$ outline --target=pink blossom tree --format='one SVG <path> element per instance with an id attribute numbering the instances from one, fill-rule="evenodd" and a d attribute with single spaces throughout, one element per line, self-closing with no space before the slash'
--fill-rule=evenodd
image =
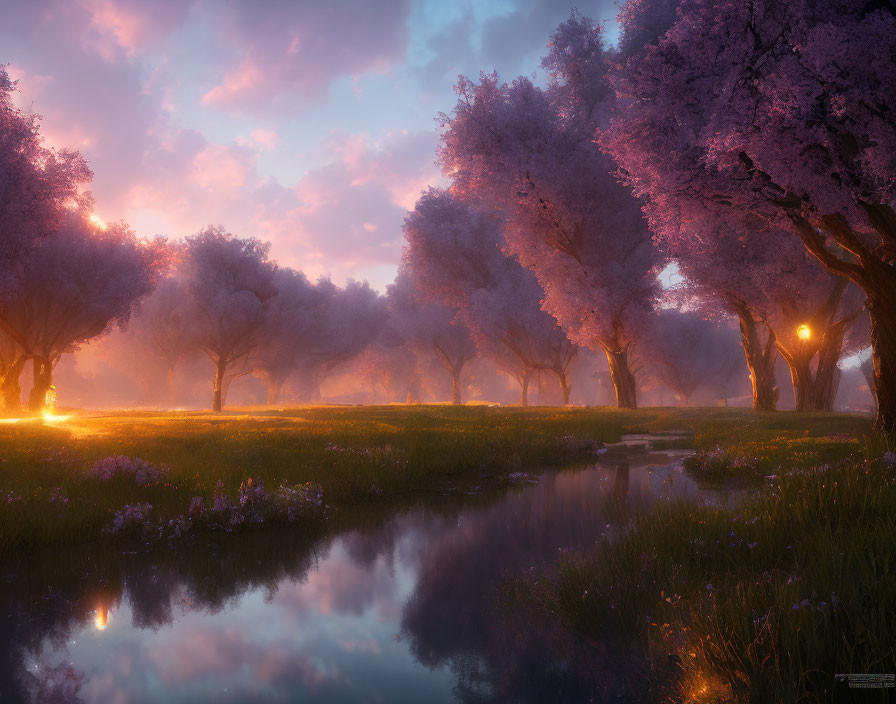
<path id="1" fill-rule="evenodd" d="M 314 331 L 309 345 L 301 348 L 294 378 L 298 377 L 303 399 L 316 400 L 320 398 L 320 385 L 322 381 L 339 369 L 355 360 L 380 336 L 388 318 L 386 300 L 366 283 L 350 280 L 344 287 L 338 287 L 327 279 L 322 279 L 314 286 L 321 302 L 313 318 L 309 322 L 309 328 Z"/>
<path id="2" fill-rule="evenodd" d="M 58 228 L 67 205 L 85 207 L 89 205 L 89 194 L 82 194 L 80 188 L 91 180 L 92 175 L 81 155 L 69 150 L 54 151 L 44 146 L 39 130 L 39 116 L 22 112 L 13 106 L 12 99 L 16 84 L 9 77 L 5 67 L 0 66 L 0 385 L 7 406 L 16 409 L 20 403 L 19 377 L 31 352 L 19 331 L 9 320 L 11 302 L 18 300 L 17 288 L 23 263 L 41 239 Z"/>
<path id="3" fill-rule="evenodd" d="M 439 155 L 445 173 L 453 178 L 457 191 L 501 207 L 507 214 L 505 233 L 507 250 L 534 271 L 544 291 L 544 309 L 554 316 L 575 343 L 606 353 L 619 407 L 637 406 L 633 358 L 657 293 L 657 254 L 639 201 L 616 179 L 614 162 L 595 144 L 595 131 L 608 120 L 615 98 L 606 76 L 612 55 L 604 49 L 599 27 L 575 13 L 551 38 L 551 49 L 543 63 L 551 79 L 545 91 L 523 77 L 504 85 L 496 75 L 482 75 L 478 84 L 462 78 L 457 85 L 459 100 L 452 114 L 442 116 L 442 145 Z"/>
<path id="4" fill-rule="evenodd" d="M 46 394 L 52 383 L 52 372 L 62 355 L 74 351 L 82 344 L 106 333 L 115 325 L 123 326 L 130 318 L 139 300 L 151 292 L 168 261 L 167 249 L 162 241 L 147 242 L 139 240 L 125 223 L 114 223 L 102 229 L 89 220 L 85 211 L 77 210 L 63 215 L 57 229 L 41 238 L 41 242 L 23 258 L 11 289 L 16 293 L 5 300 L 6 319 L 20 341 L 21 354 L 33 361 L 34 381 L 28 405 L 34 410 L 44 407 Z"/>
<path id="5" fill-rule="evenodd" d="M 574 359 L 576 346 L 571 343 L 552 317 L 541 310 L 542 291 L 534 275 L 522 267 L 516 259 L 503 253 L 502 219 L 498 213 L 477 207 L 446 190 L 428 189 L 405 220 L 404 231 L 406 241 L 403 263 L 417 288 L 429 299 L 457 307 L 459 317 L 470 329 L 479 352 L 520 384 L 520 405 L 527 405 L 529 384 L 538 369 L 549 369 L 557 374 L 568 395 L 568 370 Z"/>
<path id="6" fill-rule="evenodd" d="M 610 147 L 638 190 L 721 205 L 753 219 L 741 237 L 763 239 L 777 249 L 795 238 L 830 271 L 855 283 L 867 297 L 878 402 L 877 426 L 889 429 L 896 427 L 896 220 L 894 213 L 894 154 L 896 150 L 896 119 L 891 108 L 896 100 L 896 13 L 888 4 L 798 0 L 786 3 L 763 0 L 747 3 L 694 0 L 683 4 L 676 21 L 661 38 L 628 58 L 617 85 L 622 109 Z"/>
<path id="7" fill-rule="evenodd" d="M 711 387 L 719 390 L 726 402 L 730 389 L 734 388 L 734 374 L 739 374 L 742 367 L 742 355 L 738 358 L 738 334 L 723 322 L 704 319 L 699 313 L 692 311 L 683 312 L 675 309 L 659 311 L 652 320 L 650 334 L 641 347 L 644 355 L 645 376 L 654 379 L 672 391 L 683 404 L 688 404 L 696 391 L 701 388 Z M 736 370 L 731 360 L 738 362 Z"/>
<path id="8" fill-rule="evenodd" d="M 265 314 L 277 292 L 275 277 L 276 266 L 268 259 L 270 245 L 253 238 L 243 239 L 234 236 L 219 226 L 211 226 L 187 238 L 182 263 L 188 297 L 187 304 L 191 335 L 195 344 L 207 354 L 215 369 L 212 404 L 213 411 L 223 411 L 223 395 L 228 371 L 236 363 L 244 362 L 263 340 Z"/>
<path id="9" fill-rule="evenodd" d="M 381 331 L 379 336 L 358 356 L 357 363 L 358 372 L 370 390 L 372 401 L 376 404 L 379 388 L 384 392 L 386 404 L 399 401 L 409 404 L 420 401 L 420 371 L 418 367 L 418 356 L 399 332 L 387 324 Z"/>
<path id="10" fill-rule="evenodd" d="M 795 238 L 775 239 L 774 232 L 756 233 L 752 214 L 714 203 L 701 202 L 676 190 L 671 198 L 658 188 L 651 189 L 645 208 L 661 249 L 677 263 L 685 281 L 691 304 L 695 304 L 709 317 L 735 316 L 740 322 L 743 346 L 753 387 L 754 409 L 773 410 L 778 395 L 774 383 L 774 362 L 779 351 L 791 368 L 797 410 L 831 410 L 834 398 L 832 392 L 838 362 L 844 352 L 843 343 L 860 310 L 863 296 L 855 286 L 846 287 L 846 282 L 823 271 Z M 812 332 L 809 339 L 798 338 L 797 329 L 807 324 Z"/>
<path id="11" fill-rule="evenodd" d="M 462 373 L 466 364 L 476 357 L 476 348 L 470 329 L 457 315 L 458 309 L 441 304 L 421 300 L 421 294 L 413 283 L 411 276 L 406 270 L 400 269 L 394 283 L 388 287 L 387 295 L 392 323 L 399 331 L 405 341 L 423 355 L 434 354 L 451 378 L 451 402 L 456 405 L 462 403 Z"/>
<path id="12" fill-rule="evenodd" d="M 283 384 L 298 368 L 303 358 L 311 352 L 319 335 L 324 314 L 324 298 L 302 273 L 288 268 L 280 268 L 275 272 L 274 281 L 277 293 L 266 306 L 261 341 L 252 355 L 252 365 L 261 375 L 267 387 L 267 404 L 276 404 L 279 400 Z"/>

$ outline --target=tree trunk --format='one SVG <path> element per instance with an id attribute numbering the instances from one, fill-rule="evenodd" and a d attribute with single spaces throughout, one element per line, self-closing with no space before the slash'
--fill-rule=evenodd
<path id="1" fill-rule="evenodd" d="M 282 381 L 268 378 L 266 400 L 267 405 L 274 405 L 278 403 L 281 395 L 283 382 Z"/>
<path id="2" fill-rule="evenodd" d="M 784 358 L 790 368 L 794 399 L 794 410 L 801 412 L 807 412 L 813 410 L 812 405 L 814 386 L 809 360 L 804 353 Z"/>
<path id="3" fill-rule="evenodd" d="M 867 305 L 871 321 L 871 337 L 874 374 L 874 385 L 877 403 L 876 428 L 884 432 L 896 433 L 896 303 L 893 299 L 896 294 L 896 280 L 893 289 L 868 296 Z"/>
<path id="4" fill-rule="evenodd" d="M 876 402 L 877 396 L 875 386 L 873 358 L 871 355 L 861 363 L 861 370 L 865 378 L 867 386 L 872 398 L 873 408 L 874 413 L 876 416 L 877 408 Z"/>
<path id="5" fill-rule="evenodd" d="M 215 364 L 215 370 L 216 370 L 213 389 L 213 399 L 212 410 L 215 412 L 221 412 L 223 409 L 223 399 L 225 375 L 227 366 L 226 362 L 220 361 Z"/>
<path id="6" fill-rule="evenodd" d="M 519 379 L 521 390 L 520 401 L 520 405 L 524 407 L 528 407 L 528 390 L 532 372 L 527 370 Z"/>
<path id="7" fill-rule="evenodd" d="M 461 405 L 462 401 L 461 396 L 460 370 L 452 371 L 452 382 L 451 401 L 453 405 Z"/>
<path id="8" fill-rule="evenodd" d="M 43 410 L 46 406 L 46 395 L 52 384 L 52 366 L 48 360 L 34 356 L 33 361 L 33 371 L 34 379 L 33 386 L 30 393 L 28 406 L 30 410 L 35 411 Z"/>
<path id="9" fill-rule="evenodd" d="M 604 348 L 608 361 L 611 379 L 616 393 L 617 408 L 637 409 L 637 389 L 635 377 L 629 366 L 628 352 L 624 350 L 612 350 Z"/>
<path id="10" fill-rule="evenodd" d="M 564 371 L 557 371 L 563 397 L 563 405 L 568 407 L 571 391 L 571 386 L 568 381 L 567 376 Z"/>
<path id="11" fill-rule="evenodd" d="M 819 351 L 819 358 L 815 376 L 812 401 L 813 410 L 831 412 L 833 408 L 840 380 L 840 371 L 838 364 L 842 351 L 842 345 L 845 332 L 845 324 L 839 322 L 829 328 Z"/>
<path id="12" fill-rule="evenodd" d="M 854 316 L 838 321 L 828 326 L 824 331 L 819 347 L 806 347 L 801 341 L 795 350 L 790 350 L 778 342 L 778 348 L 790 368 L 794 392 L 795 410 L 803 412 L 814 411 L 832 411 L 839 383 L 840 371 L 837 365 L 841 355 L 846 326 L 851 323 Z M 817 353 L 818 359 L 816 370 L 812 371 L 811 364 Z"/>
<path id="13" fill-rule="evenodd" d="M 779 392 L 775 382 L 774 366 L 777 352 L 774 333 L 771 331 L 764 347 L 760 341 L 757 324 L 751 313 L 744 305 L 740 304 L 737 309 L 742 337 L 742 343 L 749 372 L 752 388 L 753 410 L 775 411 Z"/>
<path id="14" fill-rule="evenodd" d="M 4 409 L 8 412 L 17 412 L 21 410 L 21 396 L 20 377 L 27 359 L 24 355 L 16 359 L 6 370 L 0 385 L 2 396 Z"/>
<path id="15" fill-rule="evenodd" d="M 831 214 L 820 217 L 820 225 L 826 234 L 833 238 L 839 248 L 854 255 L 859 262 L 842 259 L 828 248 L 826 240 L 815 225 L 807 220 L 801 211 L 798 199 L 789 198 L 780 202 L 785 213 L 794 224 L 796 233 L 809 251 L 831 272 L 853 281 L 864 291 L 871 324 L 871 338 L 877 406 L 875 427 L 883 432 L 896 434 L 896 264 L 896 216 L 890 206 L 884 204 L 862 203 L 872 225 L 881 238 L 882 245 L 870 250 L 839 214 Z"/>

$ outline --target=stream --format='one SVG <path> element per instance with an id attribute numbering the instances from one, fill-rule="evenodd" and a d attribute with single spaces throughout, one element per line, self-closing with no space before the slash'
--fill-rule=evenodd
<path id="1" fill-rule="evenodd" d="M 562 554 L 586 552 L 627 513 L 672 500 L 725 502 L 726 493 L 702 491 L 681 471 L 681 461 L 691 451 L 651 449 L 652 436 L 627 436 L 590 465 L 544 472 L 505 491 L 468 495 L 437 495 L 402 508 L 360 508 L 355 514 L 336 517 L 324 535 L 298 538 L 287 534 L 235 536 L 176 554 L 107 554 L 88 548 L 1 569 L 0 608 L 4 620 L 0 642 L 0 701 L 56 696 L 63 701 L 103 702 L 384 702 L 587 701 L 594 691 L 610 692 L 624 674 L 616 666 L 573 666 L 549 646 L 549 626 L 503 608 L 500 596 L 508 578 L 545 573 Z M 605 660 L 576 658 L 579 663 Z"/>

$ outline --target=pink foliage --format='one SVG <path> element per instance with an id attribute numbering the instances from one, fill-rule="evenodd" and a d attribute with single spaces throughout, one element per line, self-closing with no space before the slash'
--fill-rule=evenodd
<path id="1" fill-rule="evenodd" d="M 122 326 L 127 323 L 140 299 L 150 293 L 167 266 L 167 248 L 162 241 L 147 242 L 138 239 L 125 223 L 114 223 L 103 229 L 92 224 L 83 211 L 73 211 L 63 216 L 57 229 L 45 235 L 39 244 L 20 263 L 14 289 L 16 293 L 6 301 L 3 314 L 16 331 L 30 354 L 54 364 L 62 354 L 76 350 L 78 346 L 107 332 L 115 325 Z"/>
<path id="2" fill-rule="evenodd" d="M 0 66 L 0 230 L 3 234 L 0 240 L 0 294 L 7 292 L 15 283 L 13 272 L 20 261 L 36 244 L 38 240 L 57 227 L 66 205 L 89 205 L 90 197 L 81 193 L 80 188 L 93 177 L 80 153 L 67 150 L 54 151 L 44 146 L 39 131 L 39 116 L 22 113 L 12 105 L 12 99 L 15 83 L 10 80 L 5 67 Z"/>
<path id="3" fill-rule="evenodd" d="M 502 253 L 502 222 L 499 214 L 475 206 L 448 191 L 428 189 L 406 219 L 404 228 L 406 243 L 403 261 L 416 286 L 429 300 L 440 301 L 459 308 L 459 319 L 468 326 L 481 353 L 519 382 L 524 391 L 533 372 L 539 368 L 553 368 L 559 359 L 567 366 L 574 356 L 574 347 L 552 317 L 541 310 L 542 290 L 533 274 L 520 266 L 516 258 Z"/>
<path id="4" fill-rule="evenodd" d="M 614 176 L 615 166 L 594 142 L 596 129 L 608 119 L 614 95 L 606 80 L 608 57 L 601 43 L 600 31 L 590 21 L 575 14 L 552 35 L 551 52 L 543 63 L 551 76 L 550 86 L 544 91 L 522 77 L 506 85 L 495 75 L 481 75 L 479 85 L 462 78 L 458 85 L 459 102 L 451 116 L 443 116 L 443 144 L 439 155 L 446 174 L 452 175 L 459 191 L 499 205 L 507 212 L 506 247 L 536 274 L 544 290 L 544 306 L 561 324 L 575 343 L 592 348 L 624 349 L 638 341 L 657 291 L 656 273 L 657 255 L 638 201 Z"/>

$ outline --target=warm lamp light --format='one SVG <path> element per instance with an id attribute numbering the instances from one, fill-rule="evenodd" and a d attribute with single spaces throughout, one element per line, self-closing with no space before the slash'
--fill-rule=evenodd
<path id="1" fill-rule="evenodd" d="M 106 629 L 108 622 L 108 617 L 109 615 L 108 608 L 104 606 L 100 606 L 97 610 L 95 618 L 95 625 L 96 629 L 101 631 Z"/>
<path id="2" fill-rule="evenodd" d="M 797 334 L 798 338 L 802 341 L 808 341 L 811 337 L 811 331 L 810 327 L 806 324 L 801 324 L 797 329 Z"/>

